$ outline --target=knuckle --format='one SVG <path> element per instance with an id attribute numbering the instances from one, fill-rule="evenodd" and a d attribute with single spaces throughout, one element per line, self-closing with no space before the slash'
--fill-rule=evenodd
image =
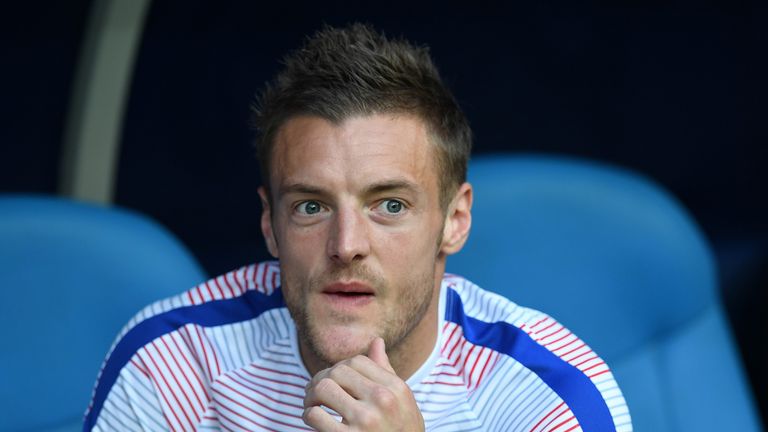
<path id="1" fill-rule="evenodd" d="M 393 390 L 396 394 L 401 395 L 410 395 L 411 393 L 410 387 L 403 381 L 399 381 L 394 384 L 393 385 Z"/>
<path id="2" fill-rule="evenodd" d="M 328 372 L 328 377 L 332 379 L 337 379 L 349 373 L 351 368 L 345 364 L 338 364 Z"/>
<path id="3" fill-rule="evenodd" d="M 372 398 L 375 404 L 380 407 L 389 410 L 395 408 L 397 404 L 397 399 L 395 395 L 392 391 L 385 387 L 377 387 L 372 394 Z"/>
<path id="4" fill-rule="evenodd" d="M 334 382 L 331 378 L 325 377 L 318 381 L 314 387 L 316 393 L 324 393 L 328 391 L 333 387 L 334 383 Z"/>

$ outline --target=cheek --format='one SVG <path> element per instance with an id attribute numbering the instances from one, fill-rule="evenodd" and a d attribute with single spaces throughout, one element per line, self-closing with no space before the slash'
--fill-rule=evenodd
<path id="1" fill-rule="evenodd" d="M 437 253 L 437 236 L 433 225 L 423 224 L 411 229 L 395 232 L 388 232 L 380 236 L 378 243 L 381 247 L 381 251 L 378 255 L 380 259 L 400 264 L 402 269 L 407 269 L 421 263 L 433 263 Z"/>
<path id="2" fill-rule="evenodd" d="M 303 263 L 308 264 L 314 259 L 322 259 L 326 246 L 326 234 L 320 223 L 318 225 L 310 227 L 288 226 L 283 229 L 280 234 L 278 247 L 280 254 L 280 258 L 281 262 L 286 261 L 293 263 Z"/>

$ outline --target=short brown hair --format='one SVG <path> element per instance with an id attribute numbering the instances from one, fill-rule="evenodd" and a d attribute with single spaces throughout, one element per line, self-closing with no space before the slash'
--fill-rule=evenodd
<path id="1" fill-rule="evenodd" d="M 437 146 L 438 173 L 441 183 L 440 201 L 445 209 L 455 190 L 466 180 L 466 172 L 472 140 L 469 124 L 453 95 L 444 84 L 425 46 L 415 46 L 402 39 L 391 40 L 367 25 L 357 23 L 344 28 L 325 27 L 306 41 L 303 47 L 288 54 L 283 61 L 284 67 L 258 97 L 254 109 L 254 123 L 260 134 L 256 144 L 264 184 L 269 192 L 270 159 L 274 141 L 280 127 L 291 118 L 302 115 L 315 115 L 338 124 L 353 116 L 383 113 L 416 115 L 424 121 Z"/>

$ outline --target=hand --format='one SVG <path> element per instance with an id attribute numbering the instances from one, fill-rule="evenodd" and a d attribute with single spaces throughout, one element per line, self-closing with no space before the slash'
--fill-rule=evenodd
<path id="1" fill-rule="evenodd" d="M 304 404 L 305 409 L 303 419 L 307 425 L 321 432 L 350 431 L 424 431 L 424 422 L 413 395 L 406 383 L 398 377 L 390 364 L 386 353 L 383 339 L 377 337 L 370 345 L 368 356 L 359 355 L 340 362 L 330 368 L 318 372 L 308 384 Z M 321 407 L 322 405 L 332 409 L 342 416 L 342 423 L 338 421 Z"/>

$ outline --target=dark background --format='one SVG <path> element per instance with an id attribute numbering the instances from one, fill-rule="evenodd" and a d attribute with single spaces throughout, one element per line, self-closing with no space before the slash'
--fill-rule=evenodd
<path id="1" fill-rule="evenodd" d="M 678 2 L 631 2 L 560 6 L 548 1 L 508 5 L 395 2 L 358 5 L 305 1 L 265 3 L 189 0 L 155 0 L 150 8 L 138 55 L 122 135 L 116 203 L 149 214 L 167 226 L 187 244 L 210 274 L 219 274 L 243 264 L 268 257 L 258 232 L 258 168 L 253 156 L 248 118 L 253 95 L 278 68 L 280 57 L 325 23 L 339 26 L 352 21 L 367 21 L 390 34 L 431 46 L 437 64 L 465 110 L 475 131 L 475 154 L 499 151 L 558 153 L 588 157 L 632 168 L 655 179 L 678 197 L 700 223 L 718 258 L 723 296 L 763 412 L 768 412 L 766 292 L 768 285 L 768 59 L 768 7 L 757 2 L 688 3 Z M 91 2 L 86 0 L 51 1 L 6 4 L 0 22 L 2 29 L 0 87 L 0 192 L 56 192 L 63 133 L 74 74 Z"/>

